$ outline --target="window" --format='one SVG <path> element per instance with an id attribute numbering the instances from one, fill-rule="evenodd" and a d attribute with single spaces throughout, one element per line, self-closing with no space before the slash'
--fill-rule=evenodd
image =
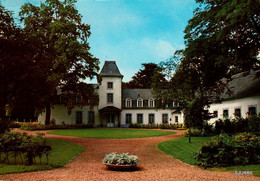
<path id="1" fill-rule="evenodd" d="M 82 111 L 76 111 L 76 124 L 82 124 Z"/>
<path id="2" fill-rule="evenodd" d="M 162 123 L 168 123 L 168 114 L 162 114 Z"/>
<path id="3" fill-rule="evenodd" d="M 236 108 L 234 114 L 234 115 L 236 118 L 240 118 L 241 116 L 241 108 Z"/>
<path id="4" fill-rule="evenodd" d="M 132 123 L 132 114 L 127 113 L 125 117 L 126 121 L 125 119 L 126 123 L 127 124 Z"/>
<path id="5" fill-rule="evenodd" d="M 175 116 L 175 122 L 178 123 L 178 116 Z"/>
<path id="6" fill-rule="evenodd" d="M 137 107 L 143 107 L 143 101 L 140 97 L 137 101 Z"/>
<path id="7" fill-rule="evenodd" d="M 126 99 L 125 107 L 126 106 L 127 107 L 131 107 L 132 105 L 132 100 L 128 98 L 129 99 Z"/>
<path id="8" fill-rule="evenodd" d="M 155 115 L 153 114 L 149 114 L 149 124 L 154 124 L 155 122 Z"/>
<path id="9" fill-rule="evenodd" d="M 224 109 L 226 110 L 223 110 L 223 118 L 229 118 L 229 113 L 228 109 Z"/>
<path id="10" fill-rule="evenodd" d="M 107 82 L 107 88 L 109 89 L 113 89 L 113 82 Z"/>
<path id="11" fill-rule="evenodd" d="M 256 106 L 249 106 L 248 109 L 248 114 L 251 115 L 256 115 Z"/>
<path id="12" fill-rule="evenodd" d="M 213 114 L 213 118 L 217 118 L 218 116 L 218 111 L 214 111 Z"/>
<path id="13" fill-rule="evenodd" d="M 112 93 L 108 93 L 107 96 L 107 103 L 113 103 L 113 94 Z"/>
<path id="14" fill-rule="evenodd" d="M 89 118 L 88 123 L 90 123 L 94 124 L 95 122 L 95 120 L 94 111 L 89 111 L 88 114 L 88 120 Z"/>
<path id="15" fill-rule="evenodd" d="M 149 99 L 149 107 L 154 107 L 154 99 Z"/>
<path id="16" fill-rule="evenodd" d="M 137 123 L 138 123 L 142 124 L 143 122 L 143 114 L 137 114 Z"/>

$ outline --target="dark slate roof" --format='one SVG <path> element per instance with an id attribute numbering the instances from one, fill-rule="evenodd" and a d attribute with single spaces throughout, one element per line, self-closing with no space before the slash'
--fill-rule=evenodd
<path id="1" fill-rule="evenodd" d="M 122 96 L 123 100 L 129 98 L 133 99 L 134 100 L 138 99 L 139 98 L 146 99 L 155 98 L 155 95 L 153 94 L 151 89 L 123 89 L 123 94 Z"/>
<path id="2" fill-rule="evenodd" d="M 123 77 L 123 76 L 120 72 L 117 66 L 115 61 L 105 61 L 104 65 L 100 73 L 101 76 L 108 76 L 119 77 Z"/>
<path id="3" fill-rule="evenodd" d="M 232 79 L 232 80 L 228 85 L 233 94 L 229 95 L 227 92 L 227 90 L 221 97 L 224 99 L 234 99 L 248 97 L 253 96 L 260 95 L 260 77 L 256 78 L 256 76 L 257 72 L 260 72 L 260 69 L 259 71 L 253 71 L 246 75 L 243 74 L 245 73 L 240 73 L 233 76 Z"/>

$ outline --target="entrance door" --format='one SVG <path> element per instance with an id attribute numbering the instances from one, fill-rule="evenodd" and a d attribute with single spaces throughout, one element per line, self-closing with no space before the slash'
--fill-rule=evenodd
<path id="1" fill-rule="evenodd" d="M 107 127 L 114 127 L 115 120 L 115 116 L 111 114 L 108 114 L 107 117 Z"/>

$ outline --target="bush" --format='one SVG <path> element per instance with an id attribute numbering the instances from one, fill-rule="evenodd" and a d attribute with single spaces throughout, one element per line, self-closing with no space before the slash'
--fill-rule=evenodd
<path id="1" fill-rule="evenodd" d="M 250 133 L 244 133 L 237 135 L 233 136 L 229 136 L 226 134 L 221 134 L 218 136 L 213 137 L 210 141 L 201 146 L 199 150 L 199 153 L 195 155 L 195 159 L 197 160 L 197 164 L 204 167 L 228 166 L 237 165 L 256 164 L 260 164 L 260 140 L 257 136 Z"/>
<path id="2" fill-rule="evenodd" d="M 88 124 L 66 124 L 58 125 L 52 124 L 48 125 L 40 124 L 36 122 L 32 122 L 34 123 L 22 123 L 20 128 L 24 130 L 29 130 L 33 131 L 38 130 L 42 130 L 59 129 L 75 129 L 79 128 L 77 129 L 84 128 L 93 128 L 94 126 L 94 125 L 90 123 Z"/>
<path id="3" fill-rule="evenodd" d="M 11 128 L 20 128 L 21 127 L 21 123 L 14 121 L 12 121 L 9 126 Z"/>
<path id="4" fill-rule="evenodd" d="M 260 135 L 260 116 L 252 115 L 253 116 L 249 116 L 248 121 L 248 128 L 249 132 L 253 133 L 257 135 Z"/>
<path id="5" fill-rule="evenodd" d="M 14 162 L 16 165 L 18 155 L 22 164 L 24 163 L 24 158 L 25 156 L 26 163 L 29 165 L 33 164 L 34 161 L 36 157 L 39 157 L 41 163 L 41 159 L 43 155 L 45 155 L 47 159 L 47 164 L 48 162 L 48 157 L 51 150 L 50 146 L 46 145 L 46 139 L 42 138 L 43 134 L 38 133 L 38 141 L 37 141 L 30 136 L 27 136 L 25 133 L 23 134 L 15 132 L 7 132 L 5 133 L 0 135 L 0 162 L 5 163 L 10 163 L 9 157 L 11 154 L 14 158 Z M 1 157 L 3 152 L 5 155 L 5 157 L 2 161 Z"/>
<path id="6" fill-rule="evenodd" d="M 145 124 L 135 123 L 137 124 L 133 123 L 130 123 L 129 126 L 129 128 L 139 128 L 154 129 L 177 129 L 177 125 L 175 124 Z"/>
<path id="7" fill-rule="evenodd" d="M 204 136 L 210 136 L 214 135 L 214 132 L 213 125 L 208 123 L 208 121 L 205 121 L 203 125 L 202 134 Z"/>
<path id="8" fill-rule="evenodd" d="M 224 133 L 230 134 L 246 132 L 250 132 L 257 135 L 260 135 L 260 116 L 252 115 L 247 118 L 238 118 L 230 120 L 231 119 L 226 119 L 222 120 L 220 119 L 216 121 L 215 126 L 214 134 L 219 135 L 217 134 Z"/>
<path id="9" fill-rule="evenodd" d="M 103 163 L 117 165 L 137 165 L 139 162 L 139 160 L 137 156 L 133 155 L 129 155 L 128 153 L 124 153 L 118 154 L 114 152 L 107 154 L 103 160 Z"/>
<path id="10" fill-rule="evenodd" d="M 191 135 L 189 136 L 202 136 L 202 131 L 196 128 L 191 128 Z M 189 135 L 189 129 L 186 129 L 185 133 L 184 134 L 185 137 L 188 137 Z"/>

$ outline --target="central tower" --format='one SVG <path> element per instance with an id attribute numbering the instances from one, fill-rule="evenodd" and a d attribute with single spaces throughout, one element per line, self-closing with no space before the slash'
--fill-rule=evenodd
<path id="1" fill-rule="evenodd" d="M 120 127 L 120 116 L 122 104 L 122 80 L 123 76 L 120 72 L 117 66 L 115 61 L 105 61 L 104 65 L 99 75 L 99 107 L 98 107 L 100 114 L 100 118 L 101 124 L 102 126 L 111 127 Z"/>

